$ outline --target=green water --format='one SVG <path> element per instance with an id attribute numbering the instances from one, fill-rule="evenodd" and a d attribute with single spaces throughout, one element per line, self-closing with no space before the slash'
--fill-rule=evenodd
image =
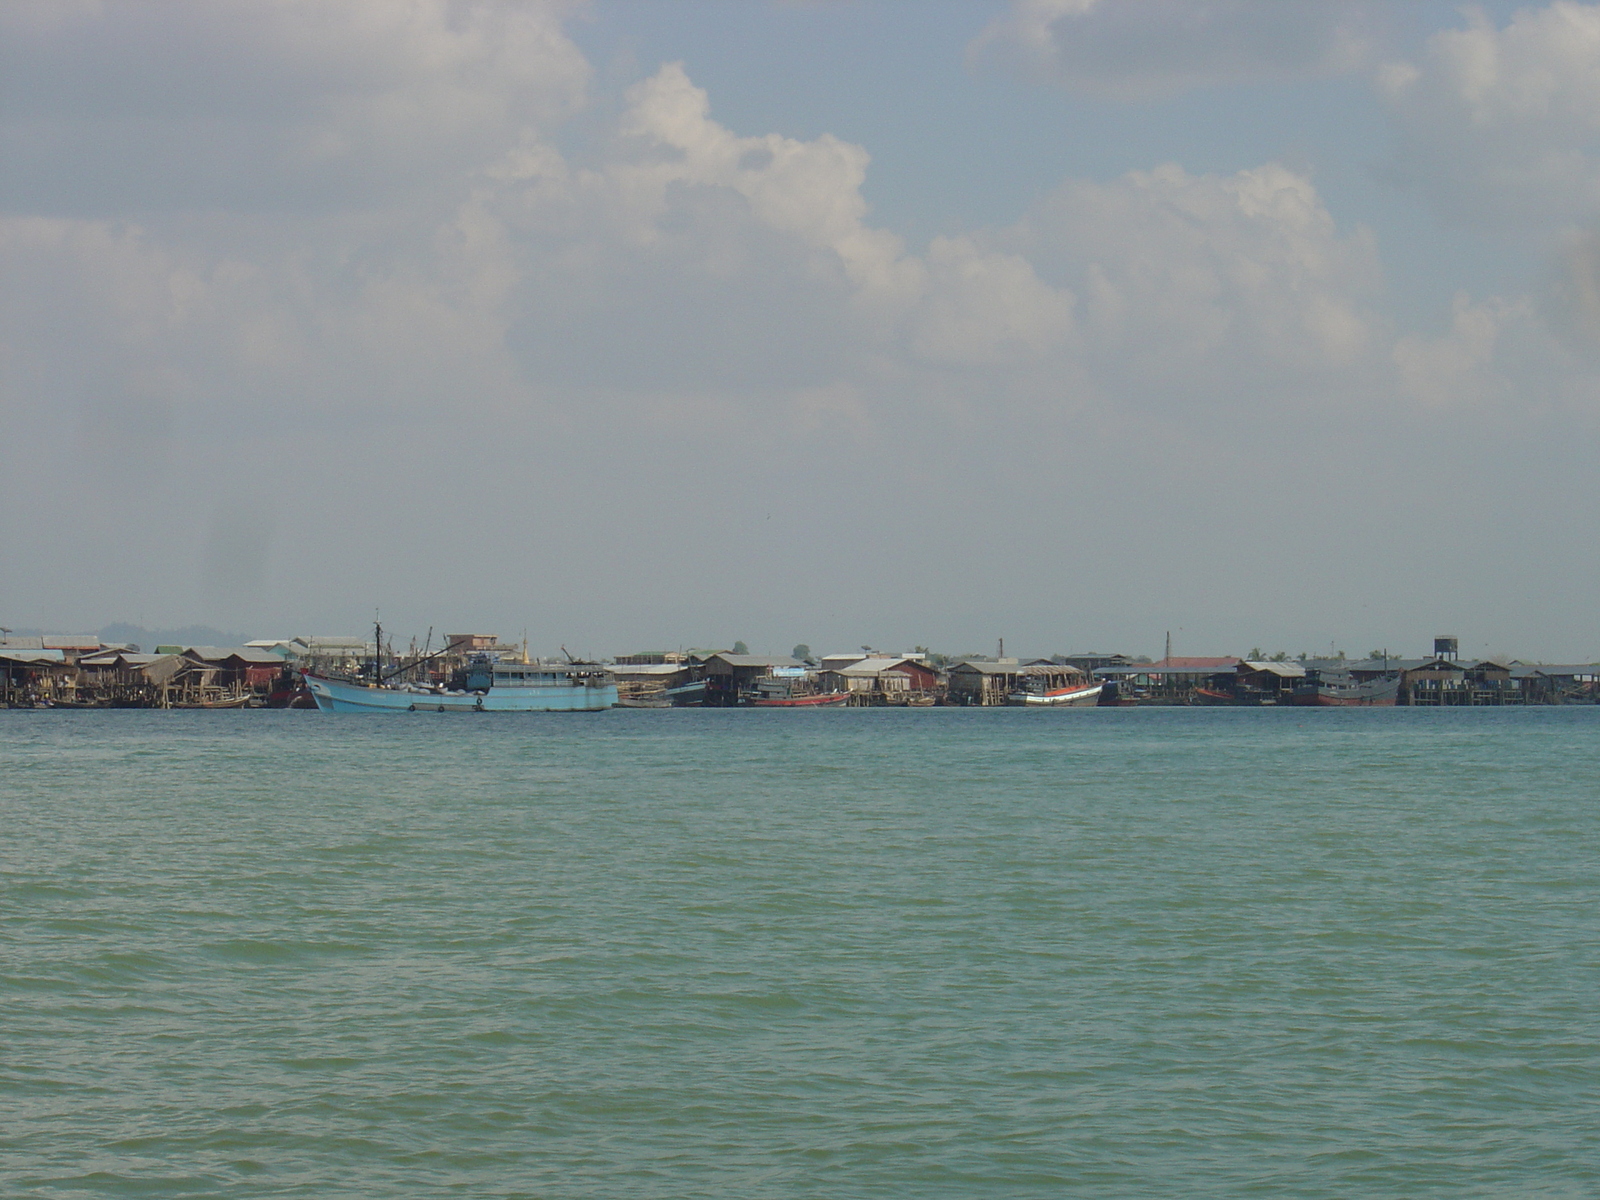
<path id="1" fill-rule="evenodd" d="M 618 711 L 594 715 L 338 717 L 315 713 L 0 712 L 0 1196 L 278 1197 L 1597 1196 L 1600 1182 L 1600 708 L 1525 710 Z"/>

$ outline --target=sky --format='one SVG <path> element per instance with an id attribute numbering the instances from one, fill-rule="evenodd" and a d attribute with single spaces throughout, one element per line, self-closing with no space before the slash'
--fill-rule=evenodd
<path id="1" fill-rule="evenodd" d="M 1149 653 L 1272 651 L 1423 654 L 1447 632 L 1470 654 L 1599 661 L 1596 452 L 1600 447 L 1600 5 L 1258 0 L 670 0 L 346 0 L 16 0 L 0 9 L 0 625 L 61 630 L 206 624 L 259 636 L 358 633 L 378 614 L 399 635 L 476 630 L 591 654 L 747 643 L 757 653 L 854 648 Z"/>

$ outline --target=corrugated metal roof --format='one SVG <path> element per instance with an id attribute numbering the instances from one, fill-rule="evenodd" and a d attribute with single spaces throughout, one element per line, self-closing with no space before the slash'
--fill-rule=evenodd
<path id="1" fill-rule="evenodd" d="M 150 653 L 142 653 L 123 651 L 117 651 L 78 658 L 78 666 L 97 667 L 110 666 L 120 662 L 128 666 L 140 667 L 169 656 Z"/>
<path id="2" fill-rule="evenodd" d="M 731 666 L 748 667 L 804 666 L 800 661 L 788 656 L 775 656 L 739 655 L 728 653 L 720 653 L 710 657 L 714 659 L 719 659 Z"/>
<path id="3" fill-rule="evenodd" d="M 1096 669 L 1095 674 L 1104 677 L 1140 675 L 1202 675 L 1225 674 L 1233 671 L 1235 663 L 1220 667 L 1169 666 L 1152 663 L 1109 666 Z"/>
<path id="4" fill-rule="evenodd" d="M 279 656 L 270 652 L 248 647 L 229 647 L 191 646 L 185 648 L 184 653 L 207 662 L 216 662 L 231 658 L 237 658 L 243 661 L 257 663 L 264 665 L 281 665 L 282 661 Z"/>
<path id="5" fill-rule="evenodd" d="M 0 660 L 18 664 L 39 664 L 65 661 L 63 652 L 58 649 L 30 648 L 13 646 L 0 647 Z"/>
<path id="6" fill-rule="evenodd" d="M 98 650 L 103 644 L 98 636 L 85 634 L 81 635 L 47 635 L 43 636 L 42 643 L 44 648 L 56 648 L 66 650 Z"/>
<path id="7" fill-rule="evenodd" d="M 849 666 L 835 669 L 833 673 L 848 677 L 871 677 L 897 666 L 908 664 L 926 670 L 931 670 L 926 663 L 900 657 L 875 657 L 863 659 Z"/>
<path id="8" fill-rule="evenodd" d="M 1255 661 L 1245 660 L 1238 665 L 1254 671 L 1268 672 L 1283 678 L 1300 678 L 1305 676 L 1307 669 L 1296 663 L 1265 661 Z"/>
<path id="9" fill-rule="evenodd" d="M 967 670 L 986 675 L 1045 675 L 1062 673 L 1069 674 L 1084 674 L 1080 668 L 1059 664 L 1033 664 L 1003 663 L 969 660 L 957 664 L 951 668 L 952 672 Z"/>

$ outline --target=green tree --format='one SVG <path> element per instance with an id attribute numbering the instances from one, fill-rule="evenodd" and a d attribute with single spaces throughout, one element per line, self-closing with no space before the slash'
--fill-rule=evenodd
<path id="1" fill-rule="evenodd" d="M 809 660 L 811 657 L 811 649 L 808 644 L 801 643 L 794 646 L 791 652 L 791 656 L 796 659 L 803 660 Z"/>
<path id="2" fill-rule="evenodd" d="M 745 642 L 738 640 L 733 645 L 731 653 L 742 655 L 748 654 L 749 650 Z"/>

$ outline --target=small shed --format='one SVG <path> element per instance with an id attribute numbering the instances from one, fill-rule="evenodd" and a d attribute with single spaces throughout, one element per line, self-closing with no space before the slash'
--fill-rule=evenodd
<path id="1" fill-rule="evenodd" d="M 670 707 L 672 703 L 672 691 L 692 682 L 699 670 L 687 662 L 626 662 L 619 658 L 609 669 L 616 682 L 620 703 L 625 707 Z M 626 656 L 635 659 L 642 656 Z"/>
<path id="2" fill-rule="evenodd" d="M 1032 687 L 1050 690 L 1069 688 L 1087 682 L 1087 674 L 1073 666 L 1047 662 L 1020 663 L 1015 660 L 1005 661 L 967 660 L 952 666 L 948 673 L 948 699 L 950 704 L 966 706 L 995 706 L 1008 704 L 1010 695 Z"/>
<path id="3" fill-rule="evenodd" d="M 747 701 L 757 693 L 760 681 L 773 678 L 778 672 L 803 675 L 806 669 L 803 663 L 789 656 L 765 656 L 720 652 L 710 656 L 702 664 L 706 686 L 704 705 L 712 707 L 731 707 Z"/>
<path id="4" fill-rule="evenodd" d="M 823 678 L 825 690 L 843 690 L 851 693 L 851 703 L 858 706 L 901 705 L 932 702 L 938 685 L 938 672 L 920 660 L 898 657 L 867 657 L 847 666 L 825 672 Z"/>
<path id="5" fill-rule="evenodd" d="M 1093 672 L 1097 678 L 1117 685 L 1119 699 L 1124 702 L 1160 705 L 1187 705 L 1195 702 L 1200 690 L 1212 685 L 1216 676 L 1232 673 L 1241 660 L 1233 657 L 1170 658 L 1157 663 L 1104 667 Z"/>
<path id="6" fill-rule="evenodd" d="M 1245 661 L 1238 662 L 1235 671 L 1234 687 L 1236 699 L 1243 703 L 1274 703 L 1287 702 L 1297 686 L 1305 681 L 1307 673 L 1305 667 L 1297 663 L 1282 661 Z"/>
<path id="7" fill-rule="evenodd" d="M 183 656 L 192 662 L 216 672 L 215 683 L 222 688 L 235 691 L 251 691 L 264 694 L 271 689 L 285 669 L 285 659 L 272 651 L 247 647 L 214 647 L 198 646 L 185 648 Z"/>
<path id="8" fill-rule="evenodd" d="M 1511 675 L 1518 680 L 1526 702 L 1550 704 L 1594 703 L 1600 695 L 1600 664 L 1537 664 L 1515 668 Z"/>
<path id="9" fill-rule="evenodd" d="M 1410 704 L 1435 705 L 1449 703 L 1446 694 L 1461 690 L 1465 674 L 1462 664 L 1452 659 L 1440 657 L 1424 661 L 1401 672 L 1398 703 L 1405 705 Z"/>
<path id="10" fill-rule="evenodd" d="M 71 698 L 77 674 L 60 649 L 19 646 L 14 638 L 11 644 L 0 647 L 0 707 L 27 707 Z"/>
<path id="11" fill-rule="evenodd" d="M 853 666 L 875 656 L 869 654 L 865 652 L 844 652 L 832 654 L 823 655 L 818 661 L 820 671 L 837 673 L 847 667 Z"/>

